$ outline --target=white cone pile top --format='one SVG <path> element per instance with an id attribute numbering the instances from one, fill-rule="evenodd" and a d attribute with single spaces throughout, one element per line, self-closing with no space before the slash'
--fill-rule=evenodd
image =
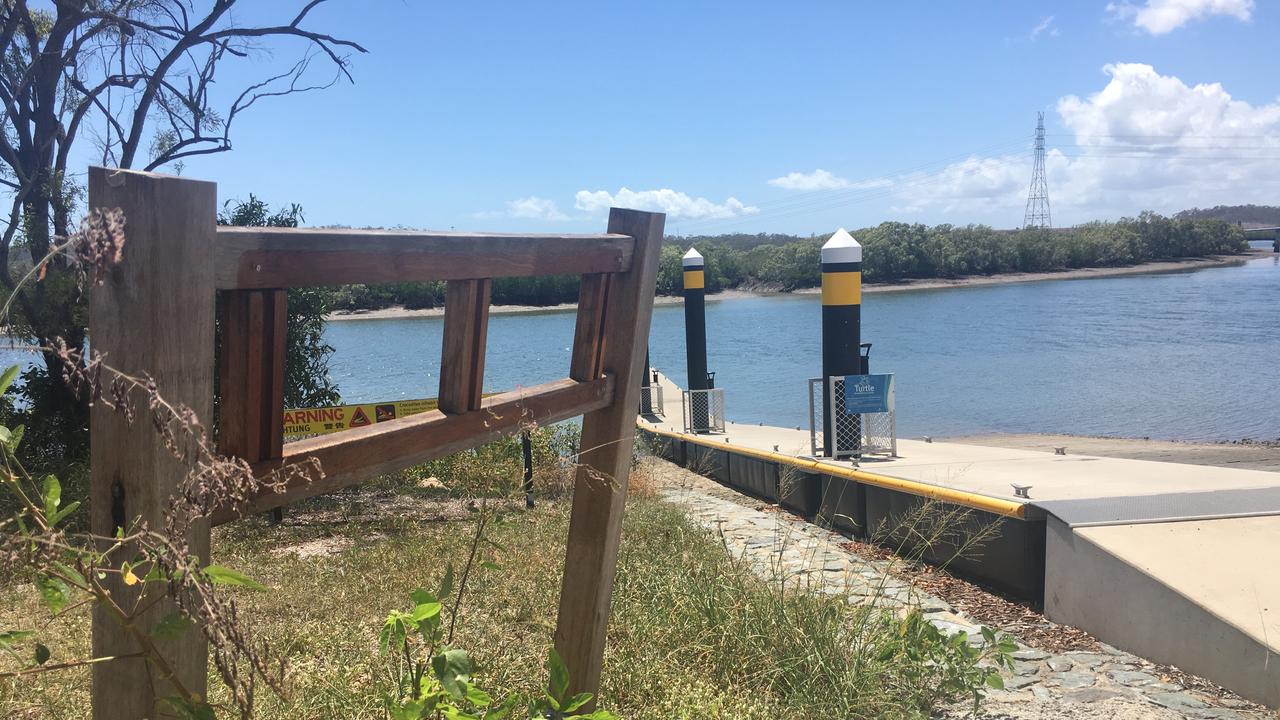
<path id="1" fill-rule="evenodd" d="M 821 262 L 825 264 L 830 263 L 862 262 L 862 247 L 844 228 L 840 228 L 821 248 Z"/>
<path id="2" fill-rule="evenodd" d="M 704 260 L 703 256 L 691 247 L 688 252 L 683 255 L 682 260 L 682 267 L 700 267 L 704 266 Z"/>

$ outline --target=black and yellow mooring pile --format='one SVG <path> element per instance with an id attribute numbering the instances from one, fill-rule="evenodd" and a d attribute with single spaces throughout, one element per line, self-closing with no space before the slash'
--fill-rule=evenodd
<path id="1" fill-rule="evenodd" d="M 655 412 L 653 401 L 653 392 L 651 387 L 650 362 L 650 356 L 648 347 L 646 347 L 644 370 L 641 379 L 641 394 L 640 413 L 643 415 L 649 415 Z"/>
<path id="2" fill-rule="evenodd" d="M 833 393 L 831 378 L 862 374 L 864 370 L 860 356 L 861 336 L 861 278 L 862 246 L 842 228 L 825 243 L 821 250 L 822 304 L 822 361 L 825 455 L 833 457 L 837 455 L 858 457 L 861 453 L 861 416 L 845 414 L 842 383 L 837 383 Z"/>
<path id="3" fill-rule="evenodd" d="M 688 390 L 694 391 L 711 389 L 711 382 L 707 367 L 707 351 L 705 305 L 705 266 L 703 256 L 691 248 L 682 258 L 683 276 L 683 293 L 685 320 Z M 704 392 L 701 398 L 694 397 L 699 394 L 690 392 L 690 427 L 696 431 L 705 431 L 709 426 L 709 399 Z"/>

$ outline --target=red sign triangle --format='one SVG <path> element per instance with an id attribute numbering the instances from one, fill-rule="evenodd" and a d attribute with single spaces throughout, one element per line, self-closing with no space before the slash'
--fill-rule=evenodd
<path id="1" fill-rule="evenodd" d="M 361 407 L 357 407 L 347 427 L 360 427 L 372 424 L 367 415 Z"/>

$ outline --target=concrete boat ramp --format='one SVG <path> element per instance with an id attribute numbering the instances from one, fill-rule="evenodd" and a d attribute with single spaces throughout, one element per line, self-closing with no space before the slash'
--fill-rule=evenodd
<path id="1" fill-rule="evenodd" d="M 892 532 L 926 513 L 967 509 L 964 515 L 949 514 L 959 533 L 994 527 L 996 533 L 978 547 L 956 554 L 963 540 L 954 532 L 913 550 L 931 562 L 946 562 L 953 571 L 1016 596 L 1040 602 L 1050 620 L 1084 629 L 1103 641 L 1153 661 L 1178 666 L 1271 707 L 1280 707 L 1280 473 L 915 440 L 897 440 L 897 457 L 867 457 L 858 464 L 812 457 L 808 429 L 727 423 L 724 434 L 683 433 L 680 389 L 662 376 L 663 414 L 640 417 L 639 425 L 660 455 L 737 489 L 778 503 L 848 534 L 910 544 L 911 533 Z M 1013 485 L 1030 486 L 1027 498 L 1016 496 Z"/>

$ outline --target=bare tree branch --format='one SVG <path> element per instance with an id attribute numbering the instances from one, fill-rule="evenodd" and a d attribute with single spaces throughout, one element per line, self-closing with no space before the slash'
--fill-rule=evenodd
<path id="1" fill-rule="evenodd" d="M 233 122 L 261 100 L 327 88 L 351 78 L 349 54 L 367 52 L 363 46 L 312 27 L 313 12 L 328 0 L 281 0 L 253 5 L 293 18 L 286 24 L 243 25 L 231 10 L 249 3 L 233 0 L 61 0 L 37 4 L 22 0 L 0 0 L 0 190 L 12 202 L 0 238 L 0 286 L 13 287 L 12 268 L 25 272 L 12 248 L 22 247 L 31 264 L 41 265 L 54 237 L 67 233 L 70 216 L 83 192 L 67 168 L 88 145 L 108 164 L 155 169 L 184 158 L 231 150 Z M 84 343 L 82 297 L 58 296 L 53 280 L 19 290 L 20 317 L 38 345 L 60 336 L 73 346 Z M 263 72 L 259 79 L 225 88 L 224 64 L 264 57 L 274 44 L 301 50 L 301 60 Z M 54 276 L 65 270 L 52 261 L 44 265 Z M 320 64 L 333 65 L 332 77 L 318 68 Z M 47 356 L 45 364 L 52 373 L 56 364 Z"/>

